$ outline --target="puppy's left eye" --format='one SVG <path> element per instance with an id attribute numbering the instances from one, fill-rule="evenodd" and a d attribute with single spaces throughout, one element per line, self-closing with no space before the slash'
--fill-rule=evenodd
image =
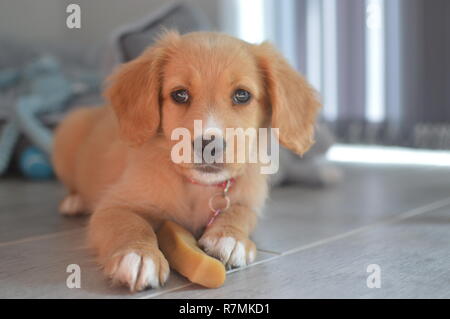
<path id="1" fill-rule="evenodd" d="M 182 104 L 186 104 L 189 100 L 189 94 L 188 90 L 184 89 L 180 89 L 173 92 L 171 94 L 172 99 L 177 103 Z"/>
<path id="2" fill-rule="evenodd" d="M 251 93 L 243 89 L 237 89 L 234 93 L 232 97 L 233 103 L 236 104 L 245 104 L 249 102 L 251 98 Z"/>

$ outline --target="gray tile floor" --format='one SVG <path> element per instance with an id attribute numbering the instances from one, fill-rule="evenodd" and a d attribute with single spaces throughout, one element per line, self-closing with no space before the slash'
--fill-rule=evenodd
<path id="1" fill-rule="evenodd" d="M 225 285 L 219 289 L 207 290 L 190 283 L 174 272 L 165 287 L 132 295 L 126 289 L 110 286 L 99 270 L 90 251 L 84 246 L 87 218 L 63 218 L 57 214 L 56 208 L 65 191 L 56 182 L 34 183 L 12 180 L 0 180 L 0 298 L 26 297 L 35 298 L 261 298 L 450 298 L 450 169 L 426 167 L 403 167 L 343 165 L 346 174 L 342 184 L 326 189 L 293 186 L 274 189 L 254 237 L 259 249 L 258 259 L 252 266 L 229 273 Z M 67 289 L 66 280 L 69 275 L 65 270 L 69 264 L 78 264 L 81 268 L 81 288 Z M 381 270 L 381 288 L 368 288 L 366 282 L 368 275 L 367 266 L 371 264 L 378 264 Z"/>

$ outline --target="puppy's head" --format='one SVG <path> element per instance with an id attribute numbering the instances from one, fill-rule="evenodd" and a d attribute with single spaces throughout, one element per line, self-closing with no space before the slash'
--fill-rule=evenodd
<path id="1" fill-rule="evenodd" d="M 173 148 L 180 145 L 180 141 L 172 138 L 175 131 L 189 133 L 189 142 L 182 145 L 191 147 L 189 163 L 180 163 L 175 166 L 183 175 L 208 183 L 212 183 L 227 179 L 242 172 L 250 153 L 257 143 L 257 135 L 244 135 L 246 150 L 239 150 L 238 132 L 246 132 L 263 127 L 279 128 L 278 138 L 281 144 L 301 155 L 312 145 L 313 128 L 317 111 L 319 107 L 314 90 L 310 87 L 300 74 L 293 70 L 281 55 L 269 44 L 253 45 L 223 34 L 200 32 L 181 36 L 174 32 L 169 32 L 137 59 L 124 65 L 112 77 L 106 95 L 117 116 L 122 137 L 137 148 L 158 134 Z M 244 162 L 237 160 L 240 151 L 244 153 Z M 207 153 L 213 158 L 204 158 Z"/>

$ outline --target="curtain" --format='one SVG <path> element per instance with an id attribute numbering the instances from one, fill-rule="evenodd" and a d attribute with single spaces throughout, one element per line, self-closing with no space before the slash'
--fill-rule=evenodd
<path id="1" fill-rule="evenodd" d="M 349 143 L 391 145 L 433 149 L 450 149 L 450 0 L 222 0 L 223 30 L 251 42 L 259 42 L 266 38 L 276 44 L 296 69 L 306 75 L 308 79 L 320 93 L 323 104 L 322 119 L 333 131 L 340 142 Z"/>
<path id="2" fill-rule="evenodd" d="M 322 117 L 335 133 L 339 141 L 348 143 L 394 145 L 434 149 L 450 149 L 450 1 L 445 0 L 296 0 L 296 36 L 293 40 L 296 45 L 296 65 L 321 93 L 324 106 Z"/>

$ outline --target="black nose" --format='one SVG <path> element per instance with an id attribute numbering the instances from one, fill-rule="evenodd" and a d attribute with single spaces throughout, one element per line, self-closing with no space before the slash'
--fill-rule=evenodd
<path id="1" fill-rule="evenodd" d="M 194 150 L 198 157 L 209 162 L 214 161 L 214 158 L 222 154 L 226 146 L 226 144 L 222 137 L 217 137 L 213 135 L 209 138 L 206 138 L 203 136 L 197 138 L 193 143 Z M 205 153 L 205 148 L 210 144 L 212 144 L 208 148 Z M 210 157 L 215 157 L 211 160 L 206 160 Z"/>

